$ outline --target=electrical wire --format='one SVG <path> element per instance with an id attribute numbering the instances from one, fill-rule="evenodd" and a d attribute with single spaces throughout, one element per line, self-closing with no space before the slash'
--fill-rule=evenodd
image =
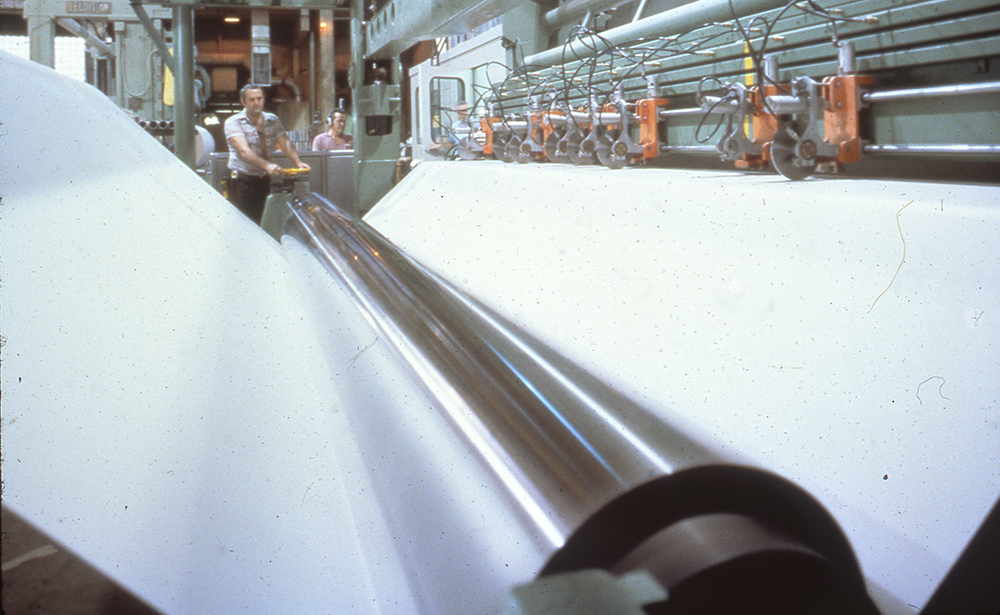
<path id="1" fill-rule="evenodd" d="M 515 67 L 499 85 L 490 84 L 490 89 L 483 93 L 494 104 L 497 117 L 512 135 L 508 121 L 519 108 L 526 115 L 540 111 L 550 115 L 558 111 L 568 114 L 563 134 L 573 130 L 584 132 L 585 127 L 571 111 L 575 108 L 592 116 L 609 104 L 626 110 L 627 104 L 623 88 L 638 77 L 649 79 L 651 66 L 683 56 L 705 57 L 704 65 L 711 65 L 719 47 L 733 42 L 734 33 L 744 45 L 743 57 L 749 60 L 749 69 L 759 87 L 787 88 L 766 74 L 764 68 L 769 44 L 779 24 L 793 11 L 821 20 L 832 28 L 831 40 L 836 45 L 839 40 L 838 23 L 871 23 L 869 17 L 849 17 L 834 13 L 811 0 L 792 0 L 774 11 L 740 19 L 733 0 L 727 0 L 734 21 L 725 23 L 713 22 L 675 35 L 648 40 L 640 39 L 617 44 L 583 24 L 571 27 L 563 44 L 558 67 L 532 67 L 524 64 L 524 50 L 519 41 L 514 45 Z M 701 134 L 710 118 L 719 108 L 741 100 L 735 84 L 727 84 L 719 77 L 712 76 L 698 81 L 696 97 L 701 98 L 707 78 L 718 84 L 721 96 L 706 109 L 695 130 L 695 140 L 702 144 L 715 137 L 725 124 L 732 128 L 732 113 L 723 113 L 712 131 L 705 138 Z M 799 135 L 788 119 L 776 114 L 762 95 L 760 104 L 764 112 L 775 118 L 779 128 L 798 141 Z M 517 47 L 521 47 L 521 63 L 517 63 Z M 665 71 L 653 71 L 658 81 Z M 687 64 L 685 70 L 698 64 Z M 511 104 L 519 98 L 524 102 Z"/>

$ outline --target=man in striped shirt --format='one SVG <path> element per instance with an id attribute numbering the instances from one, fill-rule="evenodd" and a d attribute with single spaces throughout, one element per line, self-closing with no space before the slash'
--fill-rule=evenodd
<path id="1" fill-rule="evenodd" d="M 262 86 L 248 83 L 241 91 L 240 95 L 244 110 L 225 121 L 225 133 L 230 150 L 228 166 L 231 172 L 229 183 L 229 200 L 255 223 L 260 223 L 267 197 L 270 192 L 271 179 L 280 177 L 285 171 L 271 160 L 276 146 L 299 168 L 310 168 L 299 159 L 299 154 L 285 132 L 280 120 L 276 115 L 263 111 L 264 97 Z"/>

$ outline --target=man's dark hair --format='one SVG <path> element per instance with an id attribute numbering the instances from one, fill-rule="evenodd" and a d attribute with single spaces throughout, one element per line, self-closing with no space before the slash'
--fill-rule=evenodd
<path id="1" fill-rule="evenodd" d="M 334 115 L 338 113 L 344 115 L 346 120 L 347 114 L 346 110 L 340 107 L 336 107 L 328 115 L 328 123 L 332 125 Z"/>

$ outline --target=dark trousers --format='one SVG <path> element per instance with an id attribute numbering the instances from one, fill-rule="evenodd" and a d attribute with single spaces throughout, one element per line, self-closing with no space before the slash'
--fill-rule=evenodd
<path id="1" fill-rule="evenodd" d="M 238 209 L 257 224 L 261 222 L 266 200 L 270 192 L 270 176 L 258 177 L 237 172 L 236 177 L 230 177 L 228 191 L 229 199 Z"/>

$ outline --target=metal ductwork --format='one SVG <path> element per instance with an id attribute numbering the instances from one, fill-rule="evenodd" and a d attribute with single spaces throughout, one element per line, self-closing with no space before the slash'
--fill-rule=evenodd
<path id="1" fill-rule="evenodd" d="M 294 81 L 287 79 L 283 79 L 279 80 L 272 81 L 272 85 L 283 85 L 287 87 L 292 90 L 295 102 L 300 102 L 302 99 L 302 95 L 301 90 L 298 85 Z"/>
<path id="2" fill-rule="evenodd" d="M 251 63 L 244 53 L 206 52 L 199 51 L 197 58 L 198 64 L 206 66 L 242 66 L 248 69 L 251 69 Z"/>

